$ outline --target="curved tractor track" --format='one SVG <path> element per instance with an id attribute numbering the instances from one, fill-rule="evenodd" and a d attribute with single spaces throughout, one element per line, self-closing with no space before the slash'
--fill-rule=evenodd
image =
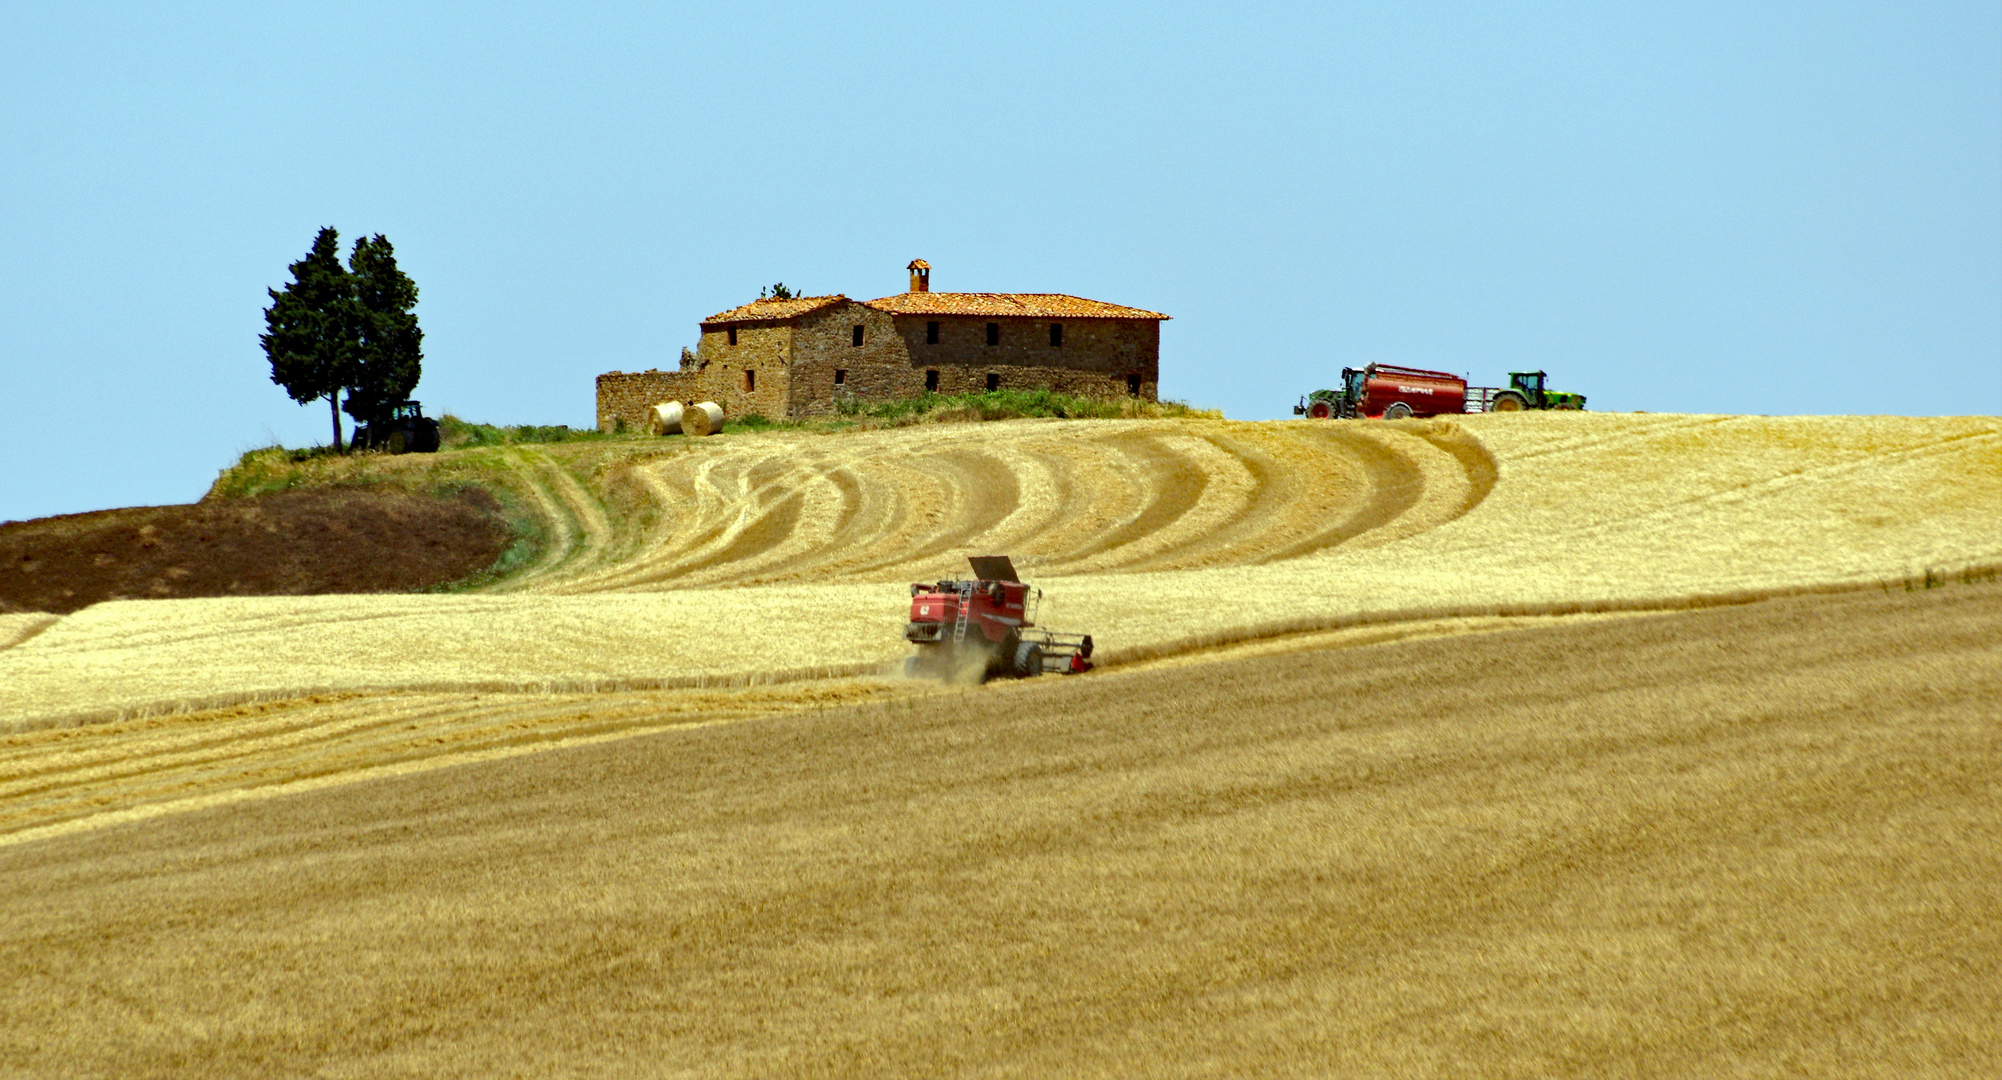
<path id="1" fill-rule="evenodd" d="M 913 580 L 958 572 L 971 550 L 1005 552 L 1041 576 L 1253 565 L 1412 535 L 1451 521 L 1480 503 L 1495 482 L 1496 464 L 1479 443 L 1452 425 L 1235 424 L 1050 422 L 899 430 L 870 437 L 817 440 L 741 438 L 632 467 L 659 512 L 649 535 L 615 553 L 601 532 L 611 527 L 582 484 L 547 461 L 518 470 L 552 523 L 553 547 L 542 562 L 505 588 L 573 593 L 795 582 Z"/>
<path id="2" fill-rule="evenodd" d="M 458 457 L 535 514 L 544 538 L 537 562 L 478 594 L 243 597 L 103 603 L 64 617 L 0 613 L 0 837 L 88 827 L 145 814 L 656 730 L 877 700 L 974 691 L 877 676 L 903 659 L 904 582 L 964 573 L 966 553 L 1008 552 L 1036 583 L 1054 578 L 1048 624 L 1098 632 L 1104 667 L 1215 658 L 1219 651 L 1365 646 L 1402 637 L 1494 632 L 1546 617 L 1670 611 L 1848 588 L 1905 593 L 1992 581 L 2002 563 L 2002 425 L 1992 418 L 1710 417 L 1556 413 L 1391 423 L 1014 421 L 823 435 L 805 431 L 492 450 Z"/>

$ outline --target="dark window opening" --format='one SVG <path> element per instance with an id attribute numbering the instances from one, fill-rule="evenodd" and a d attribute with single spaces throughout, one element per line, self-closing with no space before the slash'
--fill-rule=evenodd
<path id="1" fill-rule="evenodd" d="M 734 346 L 738 344 L 737 333 L 737 328 L 733 326 L 727 329 L 727 342 L 730 346 Z"/>
<path id="2" fill-rule="evenodd" d="M 999 324 L 990 322 L 986 324 L 986 344 L 989 346 L 995 346 L 999 344 L 1000 334 L 1000 329 Z"/>
<path id="3" fill-rule="evenodd" d="M 934 392 L 938 389 L 939 383 L 939 372 L 934 369 L 926 371 L 925 388 L 926 392 Z"/>
<path id="4" fill-rule="evenodd" d="M 855 325 L 852 329 L 852 345 L 858 347 L 863 345 L 864 341 L 864 325 Z"/>
<path id="5" fill-rule="evenodd" d="M 834 384 L 838 386 L 845 384 L 845 380 L 847 372 L 846 369 L 836 369 L 834 373 Z"/>
<path id="6" fill-rule="evenodd" d="M 1140 375 L 1136 374 L 1129 374 L 1127 378 L 1128 393 L 1133 396 L 1138 396 L 1141 391 L 1142 380 Z"/>
<path id="7" fill-rule="evenodd" d="M 1000 378 L 998 373 L 989 373 L 986 377 L 986 391 L 993 392 L 999 390 Z"/>
<path id="8" fill-rule="evenodd" d="M 744 375 L 745 391 L 750 392 L 755 391 L 756 387 L 756 376 L 754 370 L 746 369 Z"/>
<path id="9" fill-rule="evenodd" d="M 929 321 L 926 325 L 926 344 L 938 344 L 940 339 L 940 323 L 936 321 Z"/>
<path id="10" fill-rule="evenodd" d="M 1053 323 L 1049 328 L 1049 342 L 1051 347 L 1061 347 L 1062 343 L 1062 325 Z"/>

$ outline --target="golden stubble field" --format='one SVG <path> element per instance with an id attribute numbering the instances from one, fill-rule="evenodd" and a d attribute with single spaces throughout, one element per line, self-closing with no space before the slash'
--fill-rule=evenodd
<path id="1" fill-rule="evenodd" d="M 1005 552 L 1045 591 L 1044 624 L 1096 633 L 1111 658 L 1148 655 L 1290 628 L 1412 617 L 1682 604 L 1720 595 L 1861 584 L 2002 561 L 2002 432 L 1993 418 L 1721 417 L 1545 414 L 1389 424 L 1029 421 L 830 435 L 782 433 L 729 437 L 601 475 L 573 473 L 553 451 L 521 451 L 513 465 L 529 497 L 543 501 L 552 536 L 544 562 L 487 593 L 448 596 L 290 597 L 97 604 L 0 651 L 0 731 L 322 693 L 580 691 L 788 682 L 868 674 L 900 658 L 906 583 L 963 573 L 965 554 Z M 652 511 L 624 531 L 612 524 L 602 493 L 613 485 L 640 492 Z"/>
<path id="2" fill-rule="evenodd" d="M 615 460 L 527 446 L 497 452 L 512 492 L 541 511 L 550 538 L 538 563 L 482 593 L 109 603 L 66 616 L 0 615 L 0 984 L 0 1075 L 818 1074 L 1123 1075 L 1983 1074 L 1994 1070 L 1996 768 L 2002 426 L 1993 418 L 1795 418 L 1548 414 L 1383 424 L 1034 421 L 618 446 Z M 960 574 L 967 553 L 1007 552 L 1047 594 L 1044 624 L 1096 633 L 1106 667 L 1083 678 L 969 689 L 894 678 L 908 582 Z"/>
<path id="3" fill-rule="evenodd" d="M 1196 662 L 1183 658 L 1103 673 L 701 726 L 312 789 L 0 847 L 0 1073 L 56 1076 L 1661 1076 L 1989 1077 L 2002 1067 L 2002 584 L 1877 591 Z"/>

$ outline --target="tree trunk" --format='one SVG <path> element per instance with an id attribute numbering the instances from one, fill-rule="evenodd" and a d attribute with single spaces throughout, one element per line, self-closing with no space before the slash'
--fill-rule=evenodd
<path id="1" fill-rule="evenodd" d="M 332 420 L 333 441 L 332 445 L 337 453 L 344 453 L 345 449 L 342 443 L 338 404 L 337 405 L 338 391 L 328 395 Z"/>

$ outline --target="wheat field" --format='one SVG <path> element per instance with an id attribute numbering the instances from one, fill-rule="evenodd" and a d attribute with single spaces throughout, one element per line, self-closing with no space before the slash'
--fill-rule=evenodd
<path id="1" fill-rule="evenodd" d="M 379 467 L 485 469 L 540 517 L 546 540 L 534 565 L 476 593 L 105 602 L 66 616 L 0 615 L 1 1074 L 1148 1075 L 1982 1075 L 1994 1061 L 1998 725 L 2002 648 L 2002 426 L 1995 419 L 1531 414 L 1398 423 L 1028 421 L 624 443 L 594 457 L 559 445 Z M 1103 668 L 1083 678 L 970 688 L 897 678 L 908 583 L 962 574 L 966 554 L 1007 553 L 1044 592 L 1043 625 L 1097 635 Z"/>
<path id="2" fill-rule="evenodd" d="M 1999 1069 L 2002 766 L 2002 427 L 1996 420 L 1573 414 L 1387 423 L 1033 421 L 625 444 L 589 453 L 561 445 L 365 464 L 483 475 L 537 514 L 546 540 L 533 566 L 471 593 L 117 601 L 65 615 L 0 615 L 0 1073 L 27 1076 L 1156 1076 L 1983 1076 Z M 1096 633 L 1102 669 L 1084 677 L 976 687 L 897 678 L 908 583 L 960 574 L 970 553 L 1006 553 L 1045 591 L 1044 625 Z"/>
<path id="3" fill-rule="evenodd" d="M 508 468 L 545 515 L 551 539 L 540 562 L 488 592 L 447 596 L 275 597 L 97 604 L 44 627 L 0 655 L 0 730 L 18 731 L 318 694 L 668 690 L 867 676 L 899 661 L 906 583 L 962 574 L 966 554 L 1007 553 L 1044 593 L 1043 624 L 1095 634 L 1112 662 L 1288 631 L 1418 618 L 1680 606 L 1716 598 L 1899 580 L 1919 572 L 2002 565 L 2002 432 L 1993 418 L 1711 417 L 1549 413 L 1386 424 L 1050 421 L 932 426 L 839 435 L 779 432 L 731 437 L 593 472 L 569 469 L 553 450 L 520 450 Z M 613 494 L 643 506 L 614 525 Z"/>
<path id="4" fill-rule="evenodd" d="M 1095 674 L 694 724 L 661 715 L 650 732 L 335 784 L 298 783 L 289 797 L 225 801 L 0 846 L 0 1073 L 54 1076 L 818 1076 L 1977 1077 L 2002 1071 L 2002 717 L 2002 584 L 1807 596 L 1681 612 L 1450 628 L 1403 641 L 1247 643 L 1254 655 L 1168 658 Z M 486 702 L 437 697 L 297 703 L 319 723 L 458 733 Z M 222 755 L 187 731 L 133 727 L 133 755 L 75 764 L 193 788 Z M 640 694 L 541 699 L 543 709 L 595 712 L 607 727 L 669 705 Z M 205 718 L 265 743 L 307 736 L 253 710 Z"/>

